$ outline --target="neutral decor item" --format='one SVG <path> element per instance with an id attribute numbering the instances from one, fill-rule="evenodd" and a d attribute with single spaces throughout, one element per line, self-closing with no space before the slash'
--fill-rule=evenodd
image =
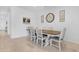
<path id="1" fill-rule="evenodd" d="M 46 21 L 49 23 L 53 22 L 55 17 L 53 13 L 48 13 L 46 17 Z"/>
<path id="2" fill-rule="evenodd" d="M 44 15 L 42 15 L 41 18 L 41 23 L 44 23 Z"/>
<path id="3" fill-rule="evenodd" d="M 30 18 L 23 17 L 23 23 L 29 24 L 30 22 Z"/>
<path id="4" fill-rule="evenodd" d="M 64 22 L 65 20 L 65 10 L 60 10 L 59 13 L 59 20 L 60 22 Z"/>

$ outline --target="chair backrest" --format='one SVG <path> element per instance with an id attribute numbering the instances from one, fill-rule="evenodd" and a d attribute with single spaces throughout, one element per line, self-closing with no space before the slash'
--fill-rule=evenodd
<path id="1" fill-rule="evenodd" d="M 30 30 L 31 36 L 35 36 L 36 31 L 35 30 L 33 27 L 30 27 Z"/>
<path id="2" fill-rule="evenodd" d="M 42 29 L 40 28 L 41 29 L 37 28 L 36 29 L 37 39 L 41 39 L 40 40 L 43 38 L 42 33 Z"/>
<path id="3" fill-rule="evenodd" d="M 60 39 L 62 39 L 63 40 L 65 35 L 66 29 L 67 28 L 63 28 L 63 29 L 60 34 Z"/>

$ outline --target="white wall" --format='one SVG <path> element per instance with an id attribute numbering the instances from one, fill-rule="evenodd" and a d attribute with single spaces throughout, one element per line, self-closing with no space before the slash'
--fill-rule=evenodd
<path id="1" fill-rule="evenodd" d="M 72 42 L 74 42 L 79 43 L 79 25 L 78 27 L 79 23 L 79 7 L 60 7 L 63 8 L 66 10 L 66 21 L 67 19 L 66 24 L 67 30 L 66 37 L 68 37 L 68 39 L 64 39 Z"/>
<path id="2" fill-rule="evenodd" d="M 25 36 L 29 35 L 28 34 L 27 30 L 26 32 L 26 26 L 27 28 L 28 24 L 23 24 L 23 17 L 30 17 L 32 26 L 34 26 L 36 21 L 35 22 L 35 17 L 36 17 L 34 13 L 26 9 L 25 9 L 18 7 L 11 7 L 11 37 L 14 38 Z"/>

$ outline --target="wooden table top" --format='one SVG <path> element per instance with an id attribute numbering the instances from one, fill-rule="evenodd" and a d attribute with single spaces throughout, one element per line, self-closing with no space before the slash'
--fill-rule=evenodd
<path id="1" fill-rule="evenodd" d="M 53 30 L 43 29 L 42 28 L 42 32 L 47 34 L 56 35 L 60 34 L 60 31 Z"/>

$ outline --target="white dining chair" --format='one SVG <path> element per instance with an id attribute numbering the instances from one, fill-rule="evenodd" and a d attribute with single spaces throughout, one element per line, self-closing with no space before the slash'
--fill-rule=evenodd
<path id="1" fill-rule="evenodd" d="M 42 48 L 43 47 L 46 45 L 47 41 L 48 38 L 46 37 L 48 36 L 43 33 L 42 32 L 42 28 L 38 29 L 37 27 L 36 31 L 37 35 L 37 44 L 40 44 Z"/>
<path id="2" fill-rule="evenodd" d="M 36 34 L 36 30 L 32 27 L 30 27 L 30 33 L 31 39 L 35 44 L 35 42 L 37 38 Z"/>
<path id="3" fill-rule="evenodd" d="M 50 46 L 53 45 L 53 46 L 58 48 L 60 52 L 62 49 L 62 44 L 64 37 L 66 29 L 64 28 L 61 32 L 60 30 L 60 34 L 56 35 L 49 35 L 50 38 L 49 39 Z M 51 43 L 53 42 L 57 42 L 58 44 L 59 45 Z"/>

